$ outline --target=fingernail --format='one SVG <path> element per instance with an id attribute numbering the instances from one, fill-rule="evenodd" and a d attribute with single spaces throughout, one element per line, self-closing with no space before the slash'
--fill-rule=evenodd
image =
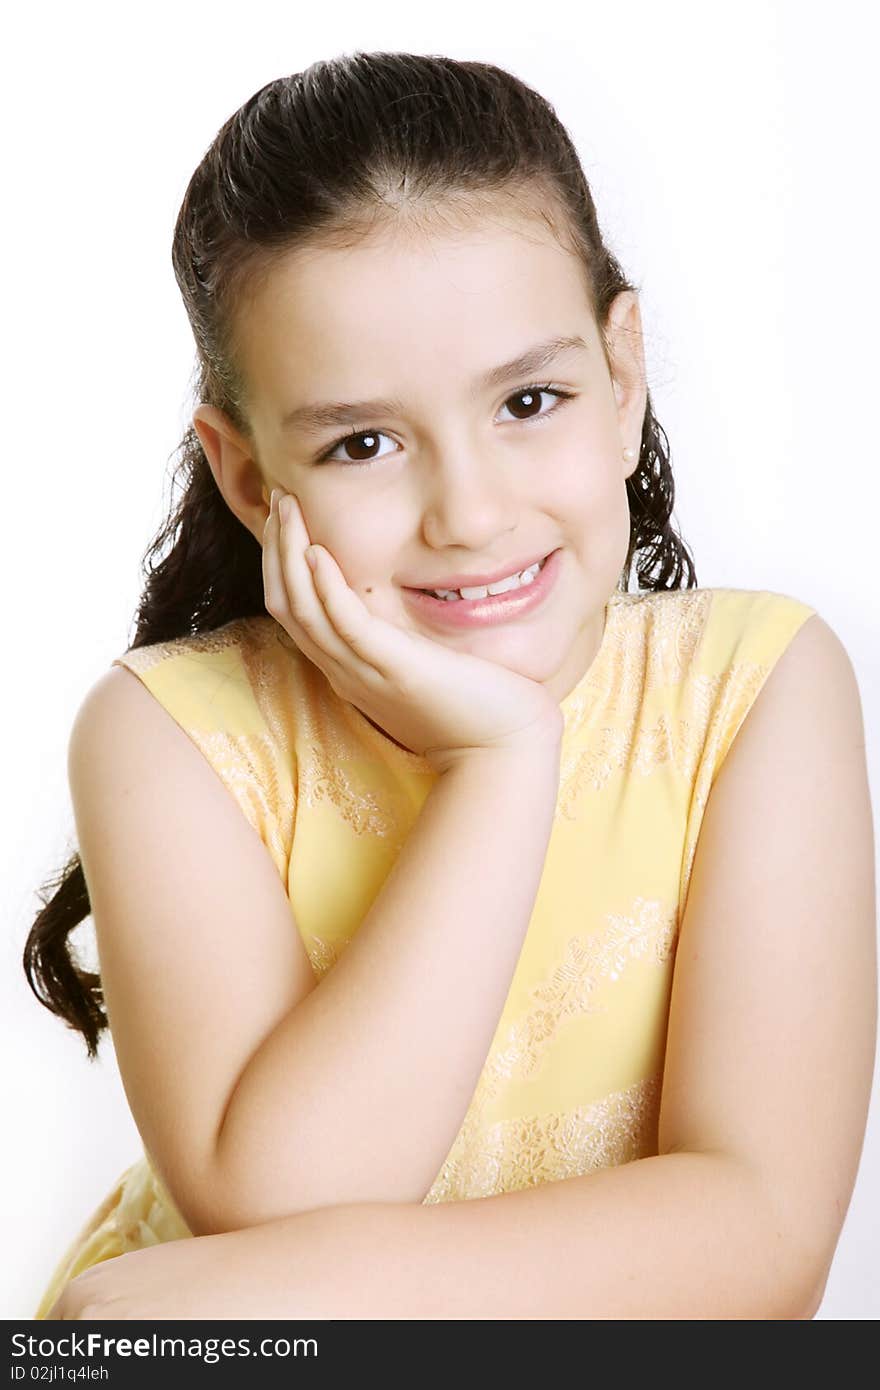
<path id="1" fill-rule="evenodd" d="M 270 514 L 274 513 L 276 504 L 276 493 L 277 491 L 274 487 L 271 491 L 270 500 Z"/>

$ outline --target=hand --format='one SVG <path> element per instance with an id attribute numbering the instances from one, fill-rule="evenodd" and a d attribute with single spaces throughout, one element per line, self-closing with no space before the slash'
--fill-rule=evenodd
<path id="1" fill-rule="evenodd" d="M 46 1320 L 185 1320 L 305 1318 L 330 1316 L 317 1297 L 317 1271 L 329 1262 L 321 1254 L 321 1213 L 309 1213 L 260 1226 L 221 1234 L 180 1239 L 129 1252 L 90 1267 L 69 1282 L 46 1315 Z"/>
<path id="2" fill-rule="evenodd" d="M 290 517 L 282 524 L 276 495 L 274 510 L 270 509 L 263 536 L 263 571 L 266 607 L 308 658 L 324 672 L 336 694 L 356 706 L 397 741 L 425 758 L 440 772 L 478 750 L 510 750 L 533 742 L 557 742 L 564 726 L 561 708 L 541 684 L 491 661 L 455 651 L 427 637 L 406 631 L 372 614 L 349 585 L 330 551 L 318 545 L 316 570 L 312 573 L 303 553 L 310 541 L 297 499 L 289 493 Z"/>

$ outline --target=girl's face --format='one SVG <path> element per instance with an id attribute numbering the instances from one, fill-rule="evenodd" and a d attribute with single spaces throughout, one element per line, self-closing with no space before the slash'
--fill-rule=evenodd
<path id="1" fill-rule="evenodd" d="M 255 504 L 254 488 L 279 486 L 298 497 L 310 537 L 331 551 L 349 584 L 372 614 L 540 681 L 561 701 L 585 674 L 602 643 L 605 606 L 625 562 L 630 529 L 625 480 L 636 466 L 646 399 L 638 301 L 631 292 L 617 297 L 608 331 L 615 378 L 610 377 L 575 257 L 561 248 L 544 224 L 518 214 L 456 231 L 375 233 L 351 249 L 313 249 L 291 253 L 277 263 L 238 319 L 239 351 L 248 389 L 252 441 L 245 441 L 216 409 L 201 406 L 194 419 L 222 492 L 235 513 L 260 540 L 267 508 Z M 463 576 L 507 574 L 556 550 L 554 580 L 541 601 L 500 621 L 456 626 L 436 604 L 422 604 L 410 588 L 449 587 Z M 555 339 L 583 340 L 541 360 L 500 369 Z"/>

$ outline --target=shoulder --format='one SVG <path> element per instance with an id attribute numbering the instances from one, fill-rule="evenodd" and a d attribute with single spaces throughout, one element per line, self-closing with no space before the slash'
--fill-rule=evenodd
<path id="1" fill-rule="evenodd" d="M 716 645 L 719 656 L 729 652 L 736 660 L 750 660 L 760 664 L 774 662 L 800 628 L 819 615 L 811 604 L 793 595 L 766 590 L 715 588 L 699 591 L 705 599 L 702 609 L 707 645 Z"/>
<path id="2" fill-rule="evenodd" d="M 71 728 L 68 743 L 68 770 L 71 783 L 93 781 L 99 764 L 130 768 L 146 759 L 165 761 L 178 749 L 192 759 L 191 741 L 143 681 L 125 667 L 114 665 L 100 676 L 86 692 L 77 709 Z"/>
<path id="3" fill-rule="evenodd" d="M 858 681 L 851 658 L 840 636 L 824 618 L 814 612 L 801 623 L 772 666 L 729 756 L 744 757 L 743 750 L 771 737 L 790 745 L 791 749 L 811 747 L 813 742 L 835 740 L 853 747 L 864 747 L 864 725 Z"/>
<path id="4" fill-rule="evenodd" d="M 191 811 L 200 815 L 198 798 L 216 797 L 217 778 L 270 851 L 279 873 L 286 876 L 296 810 L 297 740 L 308 715 L 308 684 L 301 679 L 299 666 L 275 639 L 275 620 L 239 619 L 213 632 L 133 649 L 115 660 L 86 693 L 75 716 L 68 743 L 68 778 L 75 803 L 129 794 L 133 786 L 153 788 L 157 797 L 180 796 L 185 785 Z"/>
<path id="5" fill-rule="evenodd" d="M 863 712 L 858 681 L 849 652 L 835 629 L 816 612 L 802 623 L 770 669 L 732 743 L 712 788 L 705 819 L 716 831 L 715 843 L 732 856 L 758 854 L 761 844 L 769 863 L 774 857 L 802 879 L 824 873 L 830 882 L 842 874 L 866 893 L 873 838 Z"/>
<path id="6" fill-rule="evenodd" d="M 256 722 L 252 709 L 254 702 L 251 674 L 263 650 L 269 648 L 270 625 L 258 618 L 242 618 L 208 632 L 179 636 L 130 648 L 117 657 L 87 690 L 76 712 L 70 735 L 71 757 L 81 749 L 87 756 L 111 746 L 116 754 L 129 749 L 132 758 L 137 756 L 134 746 L 152 748 L 158 742 L 181 749 L 184 756 L 190 756 L 188 745 L 218 731 L 233 736 L 240 730 L 249 733 Z"/>
<path id="7" fill-rule="evenodd" d="M 719 692 L 734 732 L 759 695 L 765 707 L 783 687 L 789 670 L 799 673 L 815 665 L 831 673 L 836 665 L 841 680 L 850 661 L 840 639 L 810 603 L 789 594 L 771 591 L 717 587 L 684 591 L 674 596 L 671 611 L 676 613 L 676 644 L 683 660 L 690 655 L 691 673 L 698 679 L 706 677 L 719 681 Z"/>
<path id="8" fill-rule="evenodd" d="M 857 696 L 858 690 L 856 674 L 848 651 L 836 630 L 818 613 L 813 613 L 801 626 L 780 660 L 780 665 L 788 679 L 793 679 L 791 673 L 801 676 L 811 673 L 823 677 L 825 686 L 842 696 L 846 691 Z"/>
<path id="9" fill-rule="evenodd" d="M 791 595 L 763 590 L 696 587 L 625 596 L 617 621 L 623 625 L 623 641 L 627 649 L 649 660 L 665 686 L 681 686 L 719 737 L 719 752 L 721 756 L 782 656 L 798 640 L 790 661 L 798 662 L 806 648 L 813 649 L 812 631 L 820 624 L 827 627 L 811 604 Z M 696 709 L 689 722 L 694 730 L 700 722 Z M 809 627 L 810 634 L 798 635 Z"/>
<path id="10" fill-rule="evenodd" d="M 274 621 L 253 617 L 234 620 L 217 629 L 130 648 L 116 658 L 87 691 L 78 708 L 71 731 L 71 751 L 83 746 L 88 753 L 113 745 L 118 753 L 121 744 L 152 748 L 158 743 L 179 748 L 184 757 L 191 756 L 190 745 L 194 743 L 215 762 L 214 744 L 221 744 L 220 751 L 264 733 L 265 723 L 254 686 L 274 688 L 277 682 L 271 681 L 281 648 L 273 641 Z"/>
<path id="11" fill-rule="evenodd" d="M 279 672 L 291 659 L 273 639 L 276 623 L 255 617 L 236 619 L 215 630 L 182 636 L 131 648 L 115 658 L 109 670 L 98 679 L 84 700 L 84 717 L 101 714 L 111 718 L 114 712 L 140 708 L 150 728 L 161 729 L 173 721 L 191 736 L 249 737 L 264 731 L 259 695 L 263 692 L 268 703 L 278 703 Z"/>
<path id="12" fill-rule="evenodd" d="M 99 676 L 87 690 L 77 709 L 70 737 L 82 738 L 85 733 L 116 721 L 129 719 L 136 710 L 149 720 L 153 711 L 160 709 L 157 702 L 150 694 L 147 686 L 127 666 L 113 665 Z"/>
<path id="13" fill-rule="evenodd" d="M 819 613 L 813 612 L 801 625 L 782 657 L 780 662 L 786 662 L 788 667 L 816 666 L 841 673 L 854 671 L 845 645 L 836 631 Z"/>

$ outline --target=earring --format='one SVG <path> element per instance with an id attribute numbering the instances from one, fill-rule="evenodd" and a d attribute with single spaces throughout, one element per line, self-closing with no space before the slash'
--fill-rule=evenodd
<path id="1" fill-rule="evenodd" d="M 636 451 L 633 447 L 628 447 L 623 449 L 623 457 L 628 461 L 632 461 L 636 456 Z"/>

